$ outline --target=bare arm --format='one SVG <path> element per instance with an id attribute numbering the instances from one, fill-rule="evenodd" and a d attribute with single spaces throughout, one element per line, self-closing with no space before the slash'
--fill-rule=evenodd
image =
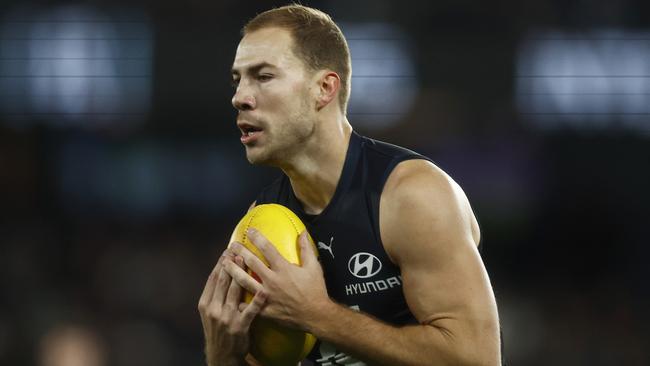
<path id="1" fill-rule="evenodd" d="M 399 189 L 390 189 L 384 217 L 386 228 L 384 237 L 386 249 L 402 270 L 405 296 L 410 308 L 420 323 L 432 327 L 435 331 L 431 341 L 440 358 L 448 364 L 463 364 L 496 365 L 500 363 L 500 348 L 499 325 L 496 303 L 488 275 L 477 249 L 480 237 L 477 223 L 469 203 L 461 188 L 446 174 L 429 162 L 414 159 L 401 165 L 397 171 L 392 184 L 406 186 Z"/>
<path id="2" fill-rule="evenodd" d="M 364 314 L 330 303 L 321 311 L 328 316 L 319 317 L 307 328 L 319 338 L 332 343 L 347 353 L 373 364 L 390 365 L 498 365 L 500 361 L 499 331 L 497 310 L 489 279 L 477 250 L 479 236 L 477 224 L 468 202 L 461 189 L 444 173 L 428 162 L 417 160 L 400 164 L 388 180 L 381 201 L 380 220 L 382 240 L 389 255 L 401 269 L 404 293 L 410 309 L 421 324 L 396 328 Z"/>

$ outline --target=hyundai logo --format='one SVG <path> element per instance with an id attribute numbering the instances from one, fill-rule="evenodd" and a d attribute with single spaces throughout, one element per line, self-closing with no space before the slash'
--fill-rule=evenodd
<path id="1" fill-rule="evenodd" d="M 371 277 L 375 275 L 381 270 L 382 266 L 381 262 L 377 257 L 372 254 L 364 252 L 361 252 L 356 254 L 351 257 L 348 263 L 348 269 L 355 277 L 360 278 L 367 278 Z"/>

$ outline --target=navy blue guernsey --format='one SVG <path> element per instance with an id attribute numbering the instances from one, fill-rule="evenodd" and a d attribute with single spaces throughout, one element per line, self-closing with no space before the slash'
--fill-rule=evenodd
<path id="1" fill-rule="evenodd" d="M 402 289 L 402 281 L 399 268 L 391 262 L 382 244 L 379 225 L 379 206 L 381 194 L 386 180 L 396 165 L 403 161 L 413 159 L 429 159 L 407 149 L 361 136 L 352 132 L 341 176 L 331 201 L 319 215 L 307 215 L 293 192 L 288 176 L 284 175 L 264 189 L 257 198 L 256 204 L 277 203 L 288 207 L 302 219 L 317 245 L 329 296 L 337 302 L 369 314 L 390 324 L 399 325 L 418 323 L 406 304 Z M 361 366 L 365 364 L 338 351 L 331 345 L 319 342 L 308 358 L 317 365 L 352 365 Z"/>

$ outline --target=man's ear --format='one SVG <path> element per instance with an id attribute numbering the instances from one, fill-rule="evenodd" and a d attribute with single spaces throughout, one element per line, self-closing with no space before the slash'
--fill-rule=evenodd
<path id="1" fill-rule="evenodd" d="M 337 99 L 338 93 L 341 85 L 339 76 L 335 71 L 327 70 L 322 72 L 318 80 L 318 88 L 317 105 L 317 109 L 320 110 L 331 103 Z"/>

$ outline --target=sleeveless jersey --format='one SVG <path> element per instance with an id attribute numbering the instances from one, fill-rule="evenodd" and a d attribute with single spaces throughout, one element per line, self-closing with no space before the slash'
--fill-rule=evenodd
<path id="1" fill-rule="evenodd" d="M 407 149 L 361 136 L 353 131 L 351 135 L 341 176 L 330 203 L 319 215 L 307 215 L 293 192 L 288 176 L 284 175 L 263 190 L 257 198 L 256 204 L 277 203 L 289 208 L 300 217 L 317 245 L 329 296 L 337 302 L 369 314 L 390 324 L 399 325 L 418 322 L 407 306 L 402 290 L 402 281 L 399 268 L 391 262 L 382 244 L 379 225 L 379 204 L 382 191 L 389 174 L 400 162 L 411 159 L 429 159 Z M 365 364 L 338 351 L 331 345 L 324 342 L 318 342 L 308 358 L 317 365 L 350 365 L 361 366 Z"/>

